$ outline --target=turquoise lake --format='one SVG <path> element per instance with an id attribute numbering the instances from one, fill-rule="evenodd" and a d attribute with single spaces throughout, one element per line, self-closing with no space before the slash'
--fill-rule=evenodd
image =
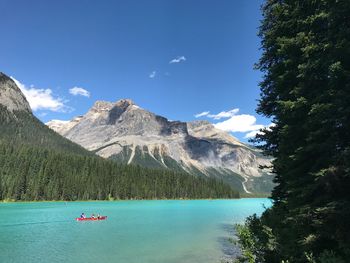
<path id="1" fill-rule="evenodd" d="M 235 256 L 239 252 L 228 240 L 234 233 L 233 227 L 234 223 L 242 223 L 246 217 L 255 213 L 260 214 L 272 203 L 267 199 L 260 199 L 217 200 L 128 201 L 106 202 L 49 202 L 27 203 L 8 203 L 0 204 L 0 262 L 17 263 L 59 262 L 70 263 L 114 262 L 123 263 L 208 263 L 219 262 L 223 259 Z M 73 220 L 84 211 L 86 215 L 98 213 L 109 216 L 106 221 L 78 222 Z"/>

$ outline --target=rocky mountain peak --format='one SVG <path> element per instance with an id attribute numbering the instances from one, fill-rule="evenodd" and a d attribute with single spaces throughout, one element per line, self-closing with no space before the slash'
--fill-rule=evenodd
<path id="1" fill-rule="evenodd" d="M 9 111 L 13 112 L 14 111 L 25 111 L 31 113 L 31 109 L 29 104 L 25 97 L 19 88 L 13 80 L 5 74 L 1 72 L 0 73 L 0 104 L 6 107 Z"/>
<path id="2" fill-rule="evenodd" d="M 217 129 L 214 124 L 211 123 L 205 120 L 194 120 L 196 121 L 189 122 L 187 123 L 187 127 L 190 135 L 191 135 L 198 138 L 209 138 L 215 140 L 220 140 L 226 143 L 232 144 L 233 145 L 237 145 L 244 146 L 238 139 L 224 131 Z"/>
<path id="3" fill-rule="evenodd" d="M 130 99 L 120 99 L 122 100 L 118 100 L 115 104 L 115 106 L 126 108 L 129 106 L 134 105 L 136 104 Z"/>
<path id="4" fill-rule="evenodd" d="M 96 101 L 92 107 L 93 108 L 90 108 L 89 112 L 93 114 L 100 113 L 111 113 L 113 116 L 113 112 L 118 112 L 118 115 L 126 111 L 129 106 L 133 106 L 137 107 L 133 101 L 129 99 L 121 99 L 114 103 L 112 102 L 104 101 L 100 100 Z"/>
<path id="5" fill-rule="evenodd" d="M 73 141 L 105 158 L 109 158 L 129 164 L 133 163 L 153 167 L 182 170 L 192 174 L 219 177 L 245 192 L 254 191 L 256 185 L 262 185 L 261 181 L 266 179 L 259 178 L 264 175 L 259 167 L 270 163 L 269 159 L 262 156 L 254 149 L 248 147 L 226 132 L 220 130 L 208 121 L 196 121 L 190 122 L 170 121 L 166 118 L 139 107 L 131 99 L 121 99 L 114 103 L 102 101 L 98 101 L 88 113 L 69 122 L 50 122 L 48 126 Z M 266 182 L 272 182 L 267 177 Z"/>
<path id="6" fill-rule="evenodd" d="M 109 111 L 113 106 L 113 103 L 107 101 L 103 101 L 97 100 L 99 101 L 96 101 L 90 110 L 90 111 L 95 112 Z"/>
<path id="7" fill-rule="evenodd" d="M 46 123 L 45 124 L 58 133 L 62 135 L 65 135 L 67 131 L 69 131 L 70 130 L 82 120 L 84 116 L 77 116 L 70 120 L 52 120 Z"/>

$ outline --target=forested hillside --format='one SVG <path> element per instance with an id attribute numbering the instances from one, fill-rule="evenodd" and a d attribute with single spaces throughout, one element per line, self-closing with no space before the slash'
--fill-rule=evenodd
<path id="1" fill-rule="evenodd" d="M 6 106 L 0 104 L 0 200 L 76 200 L 135 199 L 212 198 L 238 198 L 239 194 L 226 184 L 216 180 L 191 176 L 185 173 L 180 173 L 162 169 L 149 169 L 131 165 L 120 165 L 115 162 L 106 160 L 93 154 L 59 135 L 47 127 L 37 119 L 27 110 L 8 110 Z M 17 107 L 18 103 L 14 101 L 15 95 L 9 99 L 4 98 L 10 87 L 12 94 L 20 92 L 11 79 L 2 73 L 0 80 L 0 93 L 3 101 L 9 101 Z"/>
<path id="2" fill-rule="evenodd" d="M 112 161 L 108 161 L 97 157 L 92 157 L 66 153 L 26 145 L 16 146 L 0 141 L 0 165 L 1 169 L 0 200 L 8 199 L 19 200 L 91 200 L 122 199 L 157 199 L 194 198 L 235 198 L 239 196 L 230 187 L 218 181 L 211 179 L 206 179 L 160 169 L 147 169 L 136 166 L 119 165 Z"/>
<path id="3" fill-rule="evenodd" d="M 28 112 L 23 111 L 9 112 L 4 105 L 0 105 L 0 139 L 15 145 L 20 145 L 24 144 L 40 146 L 57 151 L 61 151 L 80 154 L 83 155 L 93 156 L 93 153 L 91 153 L 80 146 L 59 135 L 41 123 L 38 119 Z"/>

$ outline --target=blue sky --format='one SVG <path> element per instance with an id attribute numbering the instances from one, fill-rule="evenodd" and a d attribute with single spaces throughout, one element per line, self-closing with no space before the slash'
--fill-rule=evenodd
<path id="1" fill-rule="evenodd" d="M 111 1 L 32 1 L 0 0 L 1 17 L 0 71 L 11 76 L 20 82 L 30 102 L 36 116 L 44 122 L 53 119 L 67 120 L 77 115 L 84 114 L 96 100 L 115 101 L 122 98 L 130 98 L 143 108 L 173 120 L 189 121 L 196 119 L 205 119 L 217 124 L 218 127 L 231 132 L 237 137 L 245 141 L 246 135 L 261 127 L 269 124 L 269 120 L 255 114 L 259 90 L 258 83 L 261 79 L 262 74 L 252 68 L 262 54 L 259 49 L 260 43 L 257 32 L 259 26 L 261 1 L 206 0 L 202 1 L 189 0 Z"/>

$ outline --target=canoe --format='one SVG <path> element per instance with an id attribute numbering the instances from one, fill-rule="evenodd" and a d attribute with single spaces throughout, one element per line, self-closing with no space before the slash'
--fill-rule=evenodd
<path id="1" fill-rule="evenodd" d="M 107 216 L 100 216 L 99 218 L 95 217 L 96 218 L 76 218 L 76 221 L 91 221 L 106 220 L 107 218 Z"/>

